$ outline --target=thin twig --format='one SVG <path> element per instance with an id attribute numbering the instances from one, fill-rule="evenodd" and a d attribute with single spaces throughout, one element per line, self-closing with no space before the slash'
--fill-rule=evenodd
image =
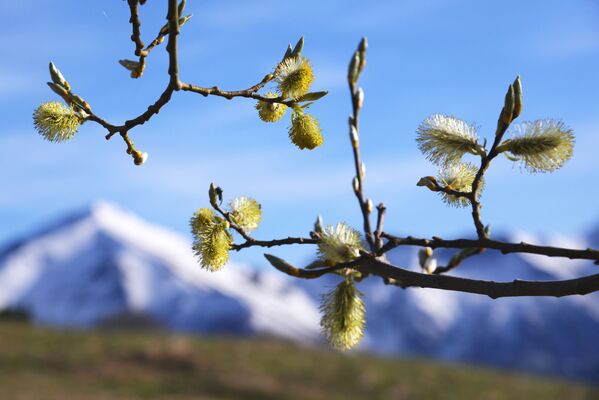
<path id="1" fill-rule="evenodd" d="M 269 254 L 265 254 L 265 256 L 272 266 L 278 270 L 288 275 L 296 278 L 307 279 L 313 279 L 318 278 L 326 274 L 332 273 L 338 271 L 344 267 L 340 264 L 332 267 L 328 267 L 319 269 L 306 269 L 298 268 L 294 266 L 279 258 Z"/>
<path id="2" fill-rule="evenodd" d="M 467 248 L 458 252 L 452 257 L 447 265 L 438 267 L 432 272 L 435 274 L 441 274 L 446 273 L 456 268 L 466 259 L 473 256 L 483 253 L 487 249 L 481 248 Z"/>
<path id="3" fill-rule="evenodd" d="M 317 239 L 298 237 L 288 237 L 284 239 L 262 240 L 258 240 L 250 237 L 243 243 L 231 245 L 231 249 L 237 251 L 241 250 L 245 248 L 254 247 L 264 247 L 268 248 L 278 246 L 298 244 L 316 244 L 319 242 Z"/>
<path id="4" fill-rule="evenodd" d="M 358 90 L 357 85 L 355 81 L 349 81 L 349 85 L 352 102 L 352 115 L 349 120 L 349 131 L 353 154 L 357 185 L 354 185 L 354 192 L 358 200 L 363 219 L 363 227 L 366 239 L 372 251 L 376 248 L 374 234 L 373 235 L 370 219 L 370 212 L 367 201 L 364 195 L 364 175 L 362 169 L 362 163 L 360 154 L 359 137 L 359 116 L 362 105 L 360 90 Z"/>
<path id="5" fill-rule="evenodd" d="M 471 201 L 473 197 L 471 192 L 465 192 L 457 191 L 453 189 L 441 185 L 435 180 L 427 181 L 427 188 L 432 191 L 437 192 L 442 192 L 448 195 L 453 196 L 457 198 L 465 198 Z"/>
<path id="6" fill-rule="evenodd" d="M 406 245 L 436 248 L 454 248 L 458 249 L 477 248 L 496 249 L 504 254 L 511 253 L 524 253 L 544 255 L 550 257 L 563 257 L 571 259 L 583 259 L 592 260 L 599 264 L 599 250 L 589 249 L 574 249 L 546 246 L 540 246 L 523 242 L 517 243 L 511 243 L 488 239 L 466 239 L 446 240 L 436 237 L 430 239 L 416 238 L 411 236 L 405 237 L 397 237 L 383 232 L 382 236 L 389 241 L 375 254 L 380 255 L 396 247 Z"/>
<path id="7" fill-rule="evenodd" d="M 188 91 L 200 94 L 206 97 L 210 95 L 223 97 L 229 100 L 238 97 L 250 98 L 270 103 L 277 103 L 284 104 L 290 107 L 294 106 L 296 102 L 292 100 L 285 100 L 281 97 L 266 97 L 256 93 L 274 78 L 272 74 L 267 74 L 261 82 L 247 89 L 232 91 L 226 91 L 221 89 L 217 86 L 209 87 L 211 88 L 202 87 L 186 83 L 182 83 L 181 88 L 184 91 Z"/>
<path id="8" fill-rule="evenodd" d="M 242 249 L 252 247 L 264 247 L 268 248 L 276 246 L 299 244 L 318 244 L 318 239 L 295 237 L 288 237 L 284 239 L 262 240 L 258 240 L 254 238 L 242 227 L 233 221 L 230 213 L 224 210 L 217 204 L 212 204 L 213 208 L 228 222 L 231 227 L 245 239 L 245 242 L 238 244 L 234 244 L 231 246 L 231 250 L 239 251 Z"/>
<path id="9" fill-rule="evenodd" d="M 375 233 L 375 244 L 377 250 L 382 248 L 383 244 L 382 237 L 384 223 L 384 219 L 386 211 L 386 206 L 382 203 L 377 204 L 377 225 Z"/>
<path id="10" fill-rule="evenodd" d="M 170 80 L 167 86 L 156 102 L 149 106 L 145 112 L 134 118 L 126 121 L 123 125 L 114 125 L 108 122 L 94 114 L 90 115 L 87 119 L 98 123 L 108 130 L 108 134 L 105 136 L 108 141 L 114 134 L 119 133 L 123 134 L 128 132 L 129 130 L 150 120 L 152 116 L 158 113 L 162 107 L 168 103 L 171 98 L 174 91 L 179 90 L 181 84 L 179 80 L 178 71 L 177 37 L 179 33 L 178 16 L 177 4 L 176 0 L 169 0 L 167 17 L 169 29 L 169 39 L 166 49 L 169 56 L 169 63 L 168 72 Z"/>
<path id="11" fill-rule="evenodd" d="M 233 221 L 229 212 L 225 211 L 217 204 L 212 204 L 213 208 L 222 215 L 225 220 L 229 223 L 230 227 L 240 234 L 247 242 L 252 242 L 256 241 L 245 231 L 245 229 Z"/>
<path id="12" fill-rule="evenodd" d="M 132 26 L 132 33 L 131 40 L 136 44 L 135 55 L 137 56 L 141 56 L 141 53 L 144 47 L 144 44 L 141 38 L 140 27 L 140 21 L 139 17 L 138 8 L 139 0 L 128 0 L 128 4 L 130 9 L 130 22 Z"/>
<path id="13" fill-rule="evenodd" d="M 489 152 L 485 155 L 481 156 L 481 164 L 472 185 L 472 191 L 470 199 L 472 208 L 472 217 L 479 239 L 488 239 L 488 234 L 486 231 L 480 215 L 481 205 L 479 201 L 480 192 L 482 188 L 482 183 L 483 177 L 491 162 L 499 153 L 497 149 L 511 122 L 512 111 L 509 111 L 510 119 L 503 118 L 507 112 L 506 107 L 508 106 L 507 101 L 499 116 L 494 141 Z M 511 85 L 508 92 L 512 91 L 513 95 L 513 89 Z"/>

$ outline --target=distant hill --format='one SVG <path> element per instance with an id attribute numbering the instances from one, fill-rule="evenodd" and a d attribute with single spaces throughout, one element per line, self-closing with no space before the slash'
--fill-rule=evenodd
<path id="1" fill-rule="evenodd" d="M 110 204 L 97 203 L 0 249 L 0 309 L 25 311 L 38 324 L 73 327 L 154 326 L 173 331 L 250 336 L 276 336 L 308 344 L 320 343 L 318 303 L 321 294 L 335 284 L 335 275 L 312 281 L 290 280 L 271 269 L 253 270 L 245 266 L 232 265 L 217 273 L 208 273 L 199 268 L 185 239 L 174 233 L 148 223 Z M 500 367 L 599 381 L 599 295 L 553 298 L 488 299 L 480 296 L 428 289 L 411 288 L 406 290 L 384 285 L 379 279 L 369 279 L 359 284 L 367 303 L 367 332 L 360 349 L 385 354 L 397 354 L 485 364 Z M 590 263 L 527 255 L 504 255 L 488 251 L 454 270 L 457 275 L 496 280 L 529 279 L 541 280 L 566 278 L 594 273 L 597 267 Z M 505 235 L 504 240 L 546 243 L 586 248 L 591 239 L 566 240 L 558 237 L 536 238 L 521 232 Z M 416 249 L 408 248 L 389 254 L 391 260 L 407 267 L 416 265 Z M 448 252 L 439 252 L 441 258 L 450 256 Z"/>
<path id="2" fill-rule="evenodd" d="M 514 400 L 590 400 L 599 398 L 599 389 L 559 380 L 517 375 L 475 367 L 442 364 L 430 361 L 382 358 L 360 353 L 341 354 L 276 340 L 257 339 L 211 338 L 122 333 L 59 331 L 35 328 L 19 323 L 0 322 L 0 385 L 3 399 L 129 400 L 139 399 L 198 400 L 207 399 L 226 400 L 389 400 L 467 400 L 471 399 Z"/>
<path id="3" fill-rule="evenodd" d="M 177 234 L 147 223 L 107 203 L 95 203 L 82 212 L 78 212 L 31 235 L 6 246 L 0 253 L 0 309 L 12 308 L 27 311 L 36 323 L 60 326 L 91 327 L 125 316 L 142 314 L 168 329 L 185 332 L 224 333 L 241 335 L 268 334 L 309 342 L 319 341 L 319 315 L 311 299 L 300 289 L 291 284 L 280 274 L 261 274 L 249 268 L 231 265 L 218 273 L 211 273 L 201 270 L 195 260 L 188 242 Z"/>

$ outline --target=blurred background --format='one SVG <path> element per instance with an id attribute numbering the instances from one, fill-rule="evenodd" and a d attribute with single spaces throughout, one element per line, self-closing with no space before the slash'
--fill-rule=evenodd
<path id="1" fill-rule="evenodd" d="M 529 174 L 506 159 L 497 159 L 487 175 L 483 214 L 494 238 L 583 248 L 599 246 L 599 218 L 596 149 L 599 145 L 599 4 L 595 0 L 478 2 L 473 0 L 280 2 L 188 1 L 186 12 L 195 15 L 182 29 L 179 44 L 180 78 L 191 83 L 234 90 L 250 87 L 273 69 L 288 45 L 305 36 L 304 55 L 310 59 L 315 75 L 314 90 L 328 90 L 330 94 L 310 108 L 324 129 L 325 145 L 313 151 L 300 151 L 287 139 L 288 117 L 273 125 L 259 120 L 252 100 L 205 97 L 178 92 L 157 117 L 130 132 L 138 148 L 150 154 L 146 165 L 135 167 L 119 137 L 107 142 L 100 126 L 87 122 L 72 141 L 60 144 L 46 142 L 33 129 L 31 114 L 40 103 L 58 98 L 47 88 L 49 60 L 61 69 L 76 93 L 87 99 L 96 113 L 115 124 L 142 113 L 168 83 L 165 45 L 153 50 L 143 77 L 134 81 L 117 60 L 134 57 L 127 2 L 26 1 L 1 3 L 0 128 L 0 307 L 3 311 L 0 380 L 14 398 L 39 398 L 39 387 L 58 398 L 86 398 L 106 391 L 113 398 L 161 397 L 176 398 L 427 398 L 436 397 L 516 398 L 536 395 L 557 398 L 596 398 L 590 386 L 599 382 L 599 346 L 594 338 L 599 328 L 599 296 L 561 299 L 490 299 L 431 290 L 390 288 L 371 280 L 360 284 L 368 305 L 368 333 L 358 351 L 340 355 L 327 351 L 319 334 L 318 296 L 335 285 L 333 277 L 310 283 L 291 281 L 267 269 L 260 249 L 231 254 L 231 265 L 217 275 L 201 272 L 189 250 L 188 220 L 196 209 L 208 205 L 207 190 L 211 181 L 223 187 L 226 200 L 242 194 L 256 198 L 263 206 L 263 221 L 255 237 L 306 236 L 318 214 L 329 224 L 344 221 L 359 228 L 361 217 L 350 185 L 354 174 L 346 124 L 351 109 L 346 80 L 347 64 L 362 35 L 369 37 L 368 62 L 360 82 L 366 92 L 360 132 L 368 198 L 387 204 L 386 230 L 393 233 L 452 238 L 473 235 L 469 210 L 449 208 L 432 193 L 415 185 L 420 177 L 438 172 L 419 152 L 414 141 L 417 125 L 432 113 L 446 113 L 478 125 L 480 137 L 492 138 L 506 89 L 519 73 L 524 86 L 523 122 L 552 117 L 563 121 L 577 135 L 573 158 L 554 174 Z M 488 252 L 458 268 L 455 274 L 493 280 L 569 278 L 594 272 L 590 263 Z M 143 40 L 149 44 L 165 21 L 165 1 L 149 1 L 141 10 Z M 296 246 L 272 252 L 302 266 L 316 256 L 312 247 Z M 415 248 L 390 255 L 400 265 L 416 268 Z M 161 332 L 157 335 L 122 332 L 123 327 Z M 82 386 L 69 384 L 75 370 Z M 500 394 L 508 384 L 514 393 Z"/>

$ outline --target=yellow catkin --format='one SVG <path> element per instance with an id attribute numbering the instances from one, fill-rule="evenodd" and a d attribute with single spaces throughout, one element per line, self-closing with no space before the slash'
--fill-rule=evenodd
<path id="1" fill-rule="evenodd" d="M 318 244 L 318 251 L 322 260 L 334 263 L 348 262 L 360 256 L 360 251 L 364 249 L 359 232 L 343 223 L 338 223 L 337 225 L 325 227 L 320 234 L 320 240 Z"/>
<path id="2" fill-rule="evenodd" d="M 295 99 L 307 93 L 314 79 L 314 75 L 309 61 L 304 57 L 289 57 L 279 64 L 275 72 L 275 79 L 278 83 L 278 88 L 283 97 Z"/>
<path id="3" fill-rule="evenodd" d="M 244 229 L 244 230 L 249 231 L 256 229 L 261 221 L 262 216 L 260 204 L 255 199 L 247 197 L 239 197 L 230 202 L 230 208 L 231 209 L 230 216 L 231 220 Z"/>
<path id="4" fill-rule="evenodd" d="M 347 279 L 342 282 L 332 291 L 323 296 L 320 308 L 322 315 L 320 323 L 323 333 L 331 345 L 336 349 L 344 351 L 352 348 L 359 343 L 364 334 L 365 320 L 365 308 L 362 293 L 357 289 L 352 281 Z"/>
<path id="5" fill-rule="evenodd" d="M 223 219 L 215 215 L 212 210 L 205 208 L 200 208 L 194 215 L 190 221 L 191 230 L 194 240 L 192 248 L 194 252 L 199 259 L 201 267 L 213 272 L 222 268 L 228 262 L 228 253 L 233 242 L 230 234 L 227 229 L 229 224 Z"/>
<path id="6" fill-rule="evenodd" d="M 287 105 L 279 103 L 273 103 L 261 100 L 259 100 L 256 105 L 260 119 L 266 122 L 276 122 L 282 118 L 285 114 L 287 110 Z M 265 97 L 270 98 L 274 98 L 279 97 L 274 93 L 270 92 L 265 95 Z"/>
<path id="7" fill-rule="evenodd" d="M 421 151 L 430 161 L 438 165 L 445 165 L 457 163 L 465 153 L 480 154 L 484 152 L 477 142 L 476 128 L 468 123 L 453 117 L 440 114 L 434 114 L 423 121 L 417 129 L 417 136 L 416 140 Z"/>
<path id="8" fill-rule="evenodd" d="M 318 120 L 312 116 L 303 112 L 294 112 L 292 118 L 292 123 L 289 132 L 289 136 L 292 142 L 300 149 L 309 149 L 311 150 L 321 145 L 324 141 L 319 124 Z"/>
<path id="9" fill-rule="evenodd" d="M 70 108 L 59 102 L 47 102 L 42 104 L 34 111 L 33 115 L 34 125 L 37 131 L 46 139 L 52 142 L 63 142 L 72 138 L 76 133 L 81 122 L 80 117 Z"/>

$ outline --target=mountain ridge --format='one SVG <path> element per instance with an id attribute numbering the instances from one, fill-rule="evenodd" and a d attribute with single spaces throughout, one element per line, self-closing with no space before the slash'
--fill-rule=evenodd
<path id="1" fill-rule="evenodd" d="M 319 280 L 292 280 L 271 270 L 255 270 L 233 262 L 217 274 L 199 269 L 187 239 L 168 230 L 148 223 L 130 213 L 104 202 L 97 202 L 0 249 L 0 309 L 19 308 L 28 311 L 36 322 L 49 325 L 89 328 L 126 314 L 143 314 L 170 330 L 211 334 L 272 335 L 310 344 L 321 343 L 318 306 L 321 294 L 331 289 L 338 277 L 326 276 Z M 599 381 L 599 346 L 592 335 L 599 330 L 599 296 L 595 294 L 557 299 L 548 298 L 490 299 L 476 295 L 430 289 L 410 288 L 405 290 L 384 284 L 374 277 L 358 284 L 367 304 L 367 329 L 360 349 L 381 353 L 432 357 L 444 360 L 463 361 Z M 454 271 L 456 275 L 492 280 L 533 279 L 563 279 L 596 271 L 590 262 L 569 262 L 566 268 L 563 259 L 548 259 L 541 256 L 510 254 L 488 251 L 467 261 Z M 389 252 L 390 261 L 413 268 L 417 265 L 416 248 L 410 247 Z M 506 238 L 540 243 L 538 239 L 524 233 L 511 233 Z M 451 254 L 448 250 L 435 252 L 442 264 Z M 586 242 L 568 244 L 582 248 Z M 558 244 L 561 238 L 551 239 Z"/>

